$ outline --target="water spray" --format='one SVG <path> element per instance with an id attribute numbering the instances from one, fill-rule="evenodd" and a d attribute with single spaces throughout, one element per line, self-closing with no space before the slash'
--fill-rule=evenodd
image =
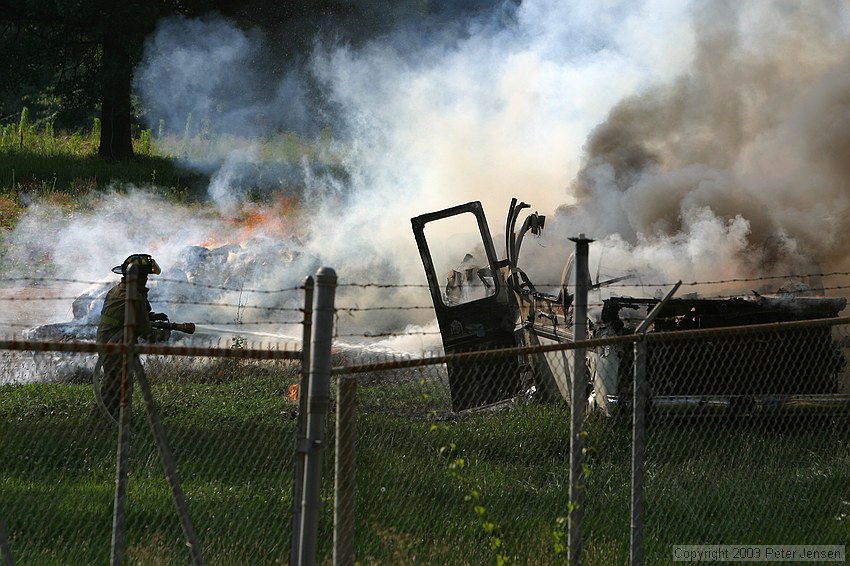
<path id="1" fill-rule="evenodd" d="M 300 339 L 290 336 L 279 334 L 260 332 L 245 331 L 241 329 L 228 328 L 209 325 L 192 323 L 188 322 L 184 323 L 176 323 L 160 321 L 151 322 L 151 327 L 163 330 L 175 331 L 193 335 L 197 332 L 203 334 L 227 334 L 245 336 L 253 336 L 287 341 L 292 342 L 298 342 Z"/>
<path id="2" fill-rule="evenodd" d="M 300 338 L 279 334 L 260 332 L 245 331 L 240 329 L 227 328 L 201 324 L 185 323 L 192 326 L 193 332 L 196 330 L 200 333 L 213 334 L 233 334 L 245 336 L 252 336 L 277 339 L 292 342 L 300 342 Z"/>

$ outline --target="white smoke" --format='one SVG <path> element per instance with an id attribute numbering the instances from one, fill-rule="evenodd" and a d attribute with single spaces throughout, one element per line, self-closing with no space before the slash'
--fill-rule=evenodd
<path id="1" fill-rule="evenodd" d="M 97 281 L 111 275 L 111 268 L 133 253 L 151 253 L 163 267 L 175 262 L 181 250 L 187 245 L 202 243 L 218 226 L 217 220 L 193 214 L 188 209 L 168 203 L 166 199 L 149 190 L 137 189 L 125 193 L 107 192 L 91 204 L 94 211 L 82 211 L 69 214 L 61 208 L 44 203 L 32 203 L 7 241 L 8 251 L 6 258 L 10 265 L 19 265 L 17 275 L 38 274 L 46 261 L 51 262 L 59 270 L 54 274 L 61 278 L 73 278 L 83 281 Z"/>
<path id="2" fill-rule="evenodd" d="M 622 269 L 634 268 L 669 281 L 684 277 L 714 280 L 782 269 L 835 268 L 846 262 L 842 235 L 847 226 L 850 78 L 850 8 L 839 1 L 815 3 L 645 0 L 592 3 L 528 0 L 518 5 L 508 2 L 441 27 L 416 25 L 428 15 L 419 12 L 386 34 L 364 43 L 338 44 L 319 41 L 305 64 L 269 73 L 276 66 L 265 58 L 268 46 L 281 40 L 241 28 L 221 17 L 165 20 L 151 37 L 136 75 L 136 88 L 153 129 L 161 118 L 178 137 L 186 124 L 249 139 L 266 139 L 275 132 L 297 131 L 304 136 L 329 131 L 334 175 L 314 156 L 292 164 L 241 146 L 226 155 L 211 154 L 191 165 L 213 171 L 209 193 L 216 212 L 178 206 L 142 192 L 106 196 L 91 213 L 70 218 L 35 207 L 21 223 L 13 239 L 22 254 L 49 256 L 63 272 L 98 277 L 129 253 L 149 251 L 165 266 L 185 248 L 234 232 L 228 221 L 255 188 L 296 199 L 302 212 L 292 222 L 302 253 L 336 269 L 343 283 L 423 283 L 422 268 L 410 229 L 410 217 L 473 200 L 481 200 L 494 230 L 501 226 L 510 198 L 516 196 L 549 217 L 545 238 L 525 243 L 531 277 L 555 283 L 573 245 L 566 239 L 582 232 L 597 240 L 591 249 Z M 369 319 L 375 329 L 427 322 L 427 311 L 412 311 Z M 348 301 L 359 306 L 400 304 L 407 297 L 366 289 Z M 47 225 L 53 236 L 33 244 L 34 237 Z M 309 273 L 288 272 L 277 279 L 300 280 Z"/>
<path id="3" fill-rule="evenodd" d="M 519 196 L 545 212 L 573 198 L 565 189 L 580 165 L 580 147 L 590 128 L 603 119 L 610 106 L 629 93 L 670 77 L 688 62 L 690 42 L 685 4 L 658 2 L 612 4 L 597 8 L 528 1 L 516 8 L 508 2 L 495 17 L 492 13 L 462 21 L 458 30 L 414 29 L 407 25 L 358 47 L 319 44 L 307 69 L 330 107 L 337 109 L 331 129 L 340 142 L 348 179 L 346 195 L 340 199 L 331 178 L 311 178 L 311 222 L 316 234 L 305 243 L 330 264 L 349 267 L 353 258 L 373 260 L 357 274 L 374 273 L 374 265 L 391 277 L 420 280 L 421 267 L 409 228 L 410 217 L 470 200 L 481 200 L 489 214 L 500 221 L 512 196 Z M 242 32 L 223 19 L 165 21 L 150 40 L 145 61 L 137 72 L 137 84 L 147 107 L 171 109 L 166 120 L 179 124 L 191 116 L 210 116 L 214 128 L 230 129 L 234 120 L 250 123 L 250 116 L 286 114 L 288 107 L 304 108 L 304 99 L 293 95 L 306 89 L 270 88 L 257 71 L 263 37 Z M 210 187 L 215 202 L 233 204 L 244 192 L 237 169 L 254 163 L 244 154 L 228 155 Z M 224 99 L 224 109 L 212 107 L 220 92 L 240 94 L 241 98 Z M 674 38 L 676 50 L 664 50 L 664 40 Z M 280 85 L 290 85 L 294 73 L 288 73 Z M 248 93 L 275 93 L 270 99 Z"/>

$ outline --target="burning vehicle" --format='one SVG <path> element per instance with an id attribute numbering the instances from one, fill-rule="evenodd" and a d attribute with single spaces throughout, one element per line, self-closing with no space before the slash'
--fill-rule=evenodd
<path id="1" fill-rule="evenodd" d="M 730 298 L 674 297 L 661 306 L 648 332 L 672 332 L 696 329 L 716 329 L 719 333 L 710 337 L 677 342 L 657 341 L 647 357 L 650 408 L 656 412 L 686 414 L 749 414 L 778 410 L 813 410 L 823 413 L 845 413 L 850 407 L 850 389 L 843 341 L 836 338 L 831 326 L 787 327 L 743 334 L 723 333 L 723 329 L 758 324 L 834 318 L 846 307 L 846 299 L 807 295 L 805 286 L 788 286 L 770 294 L 753 294 Z M 573 342 L 573 309 L 571 289 L 575 289 L 575 259 L 568 257 L 558 289 L 539 290 L 520 264 L 520 251 L 526 234 L 541 234 L 546 218 L 536 213 L 528 214 L 517 230 L 520 214 L 530 205 L 512 200 L 505 225 L 505 255 L 498 257 L 481 203 L 476 201 L 410 219 L 427 279 L 446 354 L 536 345 Z M 573 349 L 518 357 L 481 358 L 465 357 L 447 364 L 453 410 L 471 409 L 526 395 L 542 401 L 569 400 Z M 590 349 L 587 353 L 588 379 L 586 393 L 589 410 L 613 416 L 631 409 L 633 385 L 633 349 L 630 341 Z M 632 277 L 626 274 L 588 283 L 589 290 L 608 290 L 599 307 L 588 310 L 588 339 L 633 334 L 655 306 L 662 302 L 660 298 L 619 296 L 611 292 L 614 284 Z"/>

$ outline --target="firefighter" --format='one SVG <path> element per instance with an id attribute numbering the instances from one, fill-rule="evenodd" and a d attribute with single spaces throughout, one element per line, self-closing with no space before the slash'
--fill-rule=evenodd
<path id="1" fill-rule="evenodd" d="M 151 322 L 168 322 L 167 314 L 153 312 L 147 297 L 149 290 L 147 284 L 148 275 L 156 275 L 161 273 L 160 267 L 149 254 L 133 254 L 126 258 L 122 264 L 111 269 L 114 273 L 122 275 L 121 281 L 109 290 L 104 300 L 96 337 L 97 343 L 124 342 L 125 305 L 127 300 L 127 271 L 132 264 L 138 266 L 136 295 L 137 307 L 135 316 L 137 340 L 141 338 L 149 342 L 166 341 L 170 336 L 170 331 L 153 327 Z M 99 352 L 98 365 L 100 369 L 100 383 L 95 380 L 96 394 L 99 394 L 102 405 L 116 422 L 118 418 L 120 402 L 121 378 L 123 357 L 121 353 L 113 353 Z M 138 357 L 133 361 L 138 362 Z"/>

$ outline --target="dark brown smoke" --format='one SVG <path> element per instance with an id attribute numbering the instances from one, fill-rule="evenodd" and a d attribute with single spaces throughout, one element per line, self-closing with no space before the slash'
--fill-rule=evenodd
<path id="1" fill-rule="evenodd" d="M 846 6 L 838 2 L 806 3 L 798 6 L 780 2 L 750 3 L 703 1 L 693 9 L 695 52 L 690 70 L 674 81 L 620 101 L 587 139 L 582 166 L 571 187 L 581 210 L 620 215 L 618 221 L 606 220 L 631 244 L 681 236 L 693 211 L 705 208 L 725 223 L 741 218 L 749 224 L 748 244 L 735 255 L 740 275 L 847 270 L 850 265 L 850 249 L 845 243 L 850 224 L 850 52 L 846 36 Z"/>

